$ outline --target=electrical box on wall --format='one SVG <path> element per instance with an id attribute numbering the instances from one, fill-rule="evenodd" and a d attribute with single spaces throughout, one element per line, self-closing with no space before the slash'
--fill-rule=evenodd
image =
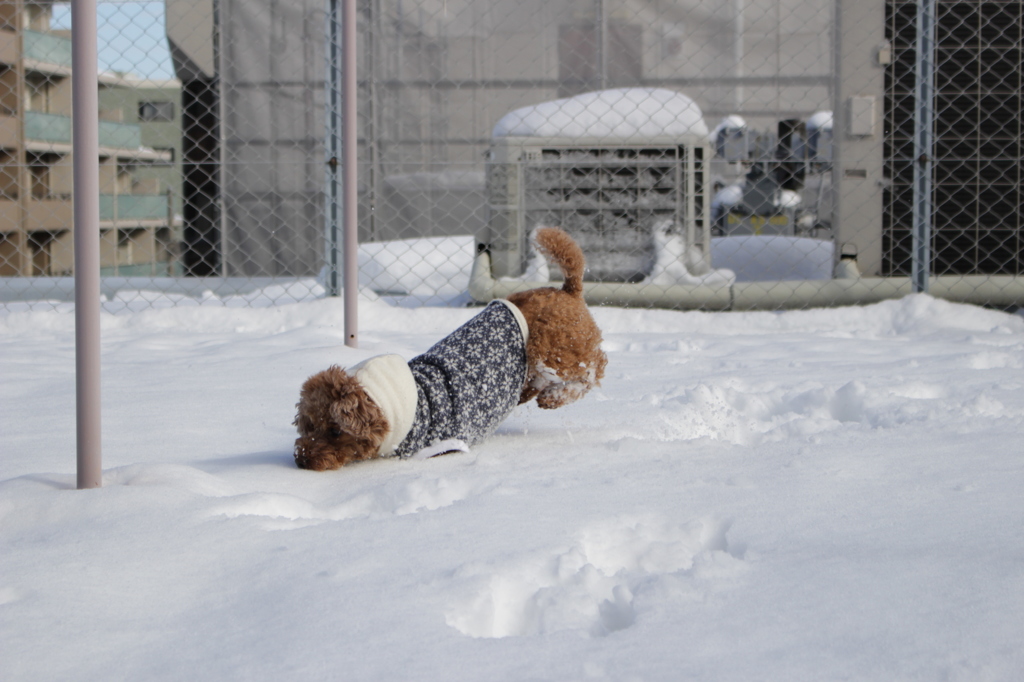
<path id="1" fill-rule="evenodd" d="M 847 115 L 849 135 L 853 137 L 867 137 L 875 135 L 875 96 L 852 96 L 847 101 Z"/>
<path id="2" fill-rule="evenodd" d="M 884 41 L 876 50 L 876 63 L 880 66 L 886 66 L 892 63 L 892 47 L 890 41 Z"/>

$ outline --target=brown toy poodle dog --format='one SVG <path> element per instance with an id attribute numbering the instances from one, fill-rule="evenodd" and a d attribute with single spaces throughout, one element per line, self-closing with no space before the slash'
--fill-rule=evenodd
<path id="1" fill-rule="evenodd" d="M 569 235 L 557 228 L 540 228 L 534 238 L 538 249 L 561 269 L 564 279 L 562 289 L 547 287 L 516 293 L 507 298 L 524 313 L 530 332 L 527 348 L 528 377 L 520 398 L 520 404 L 535 398 L 541 408 L 554 409 L 578 400 L 601 381 L 608 358 L 601 349 L 601 333 L 589 312 L 583 298 L 583 277 L 585 261 L 582 251 Z"/>
<path id="2" fill-rule="evenodd" d="M 377 356 L 346 370 L 334 366 L 309 378 L 302 387 L 295 422 L 300 437 L 295 441 L 295 459 L 298 467 L 317 470 L 334 469 L 359 460 L 390 456 L 422 458 L 464 449 L 486 437 L 517 405 L 535 398 L 540 408 L 553 409 L 578 400 L 602 379 L 607 359 L 600 347 L 602 337 L 583 300 L 584 255 L 576 243 L 559 228 L 541 228 L 534 236 L 537 248 L 560 268 L 565 279 L 561 289 L 547 287 L 514 294 L 506 300 L 493 301 L 474 318 L 409 363 L 396 355 Z"/>

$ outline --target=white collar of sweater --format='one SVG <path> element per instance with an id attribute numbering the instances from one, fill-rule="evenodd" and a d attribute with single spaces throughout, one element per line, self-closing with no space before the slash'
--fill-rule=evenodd
<path id="1" fill-rule="evenodd" d="M 373 401 L 380 407 L 387 421 L 389 429 L 380 448 L 380 456 L 389 456 L 406 436 L 411 429 L 415 416 L 418 396 L 415 382 L 412 373 L 404 359 L 396 353 L 369 358 L 349 370 Z"/>
<path id="2" fill-rule="evenodd" d="M 397 354 L 387 354 L 370 358 L 352 367 L 349 372 L 358 381 L 369 396 L 381 409 L 390 428 L 379 450 L 381 456 L 390 456 L 408 434 L 415 420 L 418 394 L 414 378 L 405 360 Z M 517 306 L 504 299 L 498 299 L 499 303 L 506 305 L 513 314 L 523 335 L 524 343 L 528 341 L 529 331 L 525 318 Z"/>

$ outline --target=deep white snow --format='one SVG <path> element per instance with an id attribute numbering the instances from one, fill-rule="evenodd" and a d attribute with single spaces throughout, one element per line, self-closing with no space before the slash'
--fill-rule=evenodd
<path id="1" fill-rule="evenodd" d="M 300 383 L 314 371 L 389 351 L 414 356 L 476 312 L 472 308 L 401 308 L 371 297 L 362 300 L 360 349 L 344 348 L 342 302 L 324 299 L 257 309 L 227 307 L 211 293 L 193 306 L 103 315 L 104 488 L 75 491 L 74 320 L 68 312 L 8 311 L 0 324 L 0 680 L 698 680 L 711 682 L 763 680 L 1024 680 L 1024 455 L 1024 321 L 1018 316 L 916 296 L 862 308 L 743 314 L 595 309 L 610 360 L 603 387 L 573 406 L 551 412 L 521 406 L 494 436 L 471 452 L 422 461 L 379 460 L 328 473 L 299 471 L 291 458 L 293 409 Z M 266 291 L 265 300 L 290 299 L 288 291 Z"/>
<path id="2" fill-rule="evenodd" d="M 834 241 L 781 235 L 734 235 L 712 238 L 711 243 L 712 262 L 716 267 L 732 270 L 739 282 L 768 282 L 786 280 L 832 280 L 834 259 Z"/>

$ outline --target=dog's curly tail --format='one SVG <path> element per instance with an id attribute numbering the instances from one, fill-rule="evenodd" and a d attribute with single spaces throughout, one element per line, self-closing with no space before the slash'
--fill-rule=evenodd
<path id="1" fill-rule="evenodd" d="M 563 291 L 573 296 L 582 297 L 583 291 L 583 276 L 585 265 L 585 259 L 582 251 L 576 242 L 563 229 L 552 227 L 544 227 L 537 230 L 534 235 L 534 240 L 539 250 L 559 267 L 564 277 Z"/>

